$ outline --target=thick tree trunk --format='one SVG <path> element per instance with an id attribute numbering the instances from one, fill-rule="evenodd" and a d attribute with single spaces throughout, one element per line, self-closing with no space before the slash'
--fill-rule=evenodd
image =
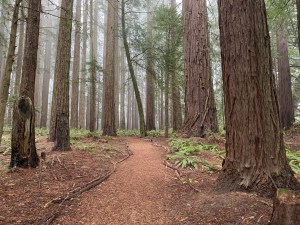
<path id="1" fill-rule="evenodd" d="M 146 54 L 146 128 L 148 131 L 157 129 L 155 127 L 155 108 L 154 83 L 154 79 L 153 58 L 153 33 L 153 6 L 151 1 L 148 1 L 147 6 L 147 12 L 148 10 L 147 17 L 147 49 L 148 47 Z"/>
<path id="2" fill-rule="evenodd" d="M 118 1 L 116 1 L 115 12 L 115 37 L 116 35 L 115 42 L 115 61 L 114 59 L 115 65 L 115 80 L 114 78 L 115 86 L 115 120 L 116 128 L 119 128 L 120 126 L 120 112 L 119 108 L 120 104 L 120 97 L 119 99 L 120 93 L 120 41 L 119 36 L 120 36 L 118 32 L 119 30 L 119 5 Z"/>
<path id="3" fill-rule="evenodd" d="M 218 2 L 220 17 L 221 54 L 225 103 L 226 141 L 226 156 L 221 173 L 218 179 L 218 188 L 225 190 L 241 190 L 254 191 L 266 195 L 273 195 L 276 188 L 282 187 L 295 188 L 299 185 L 291 169 L 288 164 L 286 157 L 283 140 L 283 136 L 280 128 L 278 104 L 276 95 L 274 77 L 272 74 L 272 65 L 270 45 L 270 40 L 266 16 L 266 8 L 263 0 L 252 1 L 236 0 L 234 3 L 220 0 Z"/>
<path id="4" fill-rule="evenodd" d="M 300 0 L 296 0 L 297 15 L 298 34 L 298 41 L 299 53 L 300 51 Z"/>
<path id="5" fill-rule="evenodd" d="M 114 78 L 115 80 L 115 61 L 114 63 L 115 57 L 115 28 L 114 30 L 115 22 L 115 0 L 113 0 L 114 4 L 108 4 L 107 22 L 106 39 L 106 52 L 104 72 L 103 85 L 103 104 L 102 108 L 103 110 L 103 135 L 116 136 L 115 115 L 115 92 L 114 87 L 115 83 Z"/>
<path id="6" fill-rule="evenodd" d="M 300 192 L 298 191 L 293 191 L 285 189 L 278 189 L 274 198 L 273 209 L 273 213 L 270 225 L 298 225 L 300 220 L 300 213 L 299 215 L 300 207 Z"/>
<path id="7" fill-rule="evenodd" d="M 78 128 L 78 109 L 79 101 L 78 103 L 79 97 L 79 81 L 80 61 L 80 48 L 81 28 L 81 0 L 76 0 L 76 13 L 75 18 L 76 22 L 75 29 L 74 53 L 73 64 L 73 74 L 72 85 L 71 106 L 71 117 L 70 122 L 71 128 Z"/>
<path id="8" fill-rule="evenodd" d="M 36 151 L 35 138 L 35 119 L 34 96 L 34 88 L 37 65 L 37 56 L 38 48 L 40 16 L 41 4 L 41 0 L 29 0 L 28 13 L 25 44 L 21 83 L 20 90 L 20 97 L 15 104 L 13 114 L 13 120 L 11 144 L 12 149 L 10 166 L 12 167 L 16 166 L 27 167 L 36 167 L 39 163 L 39 159 Z"/>
<path id="9" fill-rule="evenodd" d="M 12 17 L 12 19 L 10 37 L 8 50 L 6 59 L 5 68 L 2 78 L 0 89 L 0 144 L 2 143 L 1 142 L 3 131 L 4 122 L 6 107 L 8 99 L 10 85 L 12 68 L 14 60 L 15 54 L 15 49 L 18 23 L 18 19 L 19 11 L 21 0 L 16 0 Z"/>
<path id="10" fill-rule="evenodd" d="M 137 81 L 134 70 L 131 60 L 129 45 L 128 43 L 127 36 L 125 21 L 125 0 L 123 0 L 121 1 L 122 7 L 121 5 L 122 10 L 122 14 L 121 18 L 122 24 L 122 34 L 124 45 L 126 55 L 129 71 L 131 78 L 135 95 L 138 109 L 139 115 L 140 135 L 142 136 L 146 136 L 147 134 L 145 125 L 144 112 L 142 103 L 139 90 L 138 87 Z"/>
<path id="11" fill-rule="evenodd" d="M 86 90 L 86 63 L 87 35 L 87 24 L 88 0 L 85 0 L 84 7 L 83 19 L 82 42 L 82 55 L 81 68 L 80 87 L 79 106 L 79 128 L 83 130 L 86 126 L 85 127 L 86 104 L 86 100 L 85 96 Z"/>
<path id="12" fill-rule="evenodd" d="M 212 82 L 209 58 L 208 22 L 206 1 L 204 0 L 196 1 L 188 0 L 185 2 L 184 15 L 184 22 L 185 26 L 184 39 L 185 65 L 185 76 L 186 80 L 185 91 L 185 117 L 183 133 L 189 136 L 198 136 L 203 137 L 208 131 L 217 132 L 218 130 L 216 108 L 214 104 Z"/>
<path id="13" fill-rule="evenodd" d="M 286 29 L 285 24 L 280 24 L 278 31 L 277 49 L 278 57 L 278 93 L 280 118 L 281 124 L 281 128 L 288 129 L 293 125 L 294 119 L 294 107 L 293 103 L 292 92 L 291 77 L 289 64 L 288 47 L 287 33 Z"/>
<path id="14" fill-rule="evenodd" d="M 57 95 L 56 110 L 54 115 L 55 121 L 55 142 L 53 150 L 57 150 L 64 151 L 71 149 L 70 144 L 69 112 L 69 82 L 70 62 L 71 52 L 70 54 L 71 46 L 72 17 L 73 0 L 62 0 L 61 7 L 65 10 L 61 10 L 59 28 L 57 48 L 55 68 L 55 75 L 58 79 L 58 82 L 56 84 L 55 91 Z"/>

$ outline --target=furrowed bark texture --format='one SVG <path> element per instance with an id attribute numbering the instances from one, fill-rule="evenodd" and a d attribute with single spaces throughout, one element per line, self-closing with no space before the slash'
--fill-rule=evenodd
<path id="1" fill-rule="evenodd" d="M 218 132 L 217 115 L 214 99 L 210 66 L 209 57 L 208 23 L 206 0 L 186 0 L 184 6 L 184 28 L 185 26 L 184 36 L 185 72 L 186 83 L 185 90 L 185 118 L 183 132 L 189 136 L 199 136 L 203 137 L 207 131 Z"/>
<path id="2" fill-rule="evenodd" d="M 14 106 L 11 145 L 12 150 L 10 167 L 16 166 L 25 167 L 36 167 L 39 163 L 39 159 L 36 151 L 35 138 L 35 119 L 34 96 L 34 90 L 36 73 L 37 63 L 37 58 L 39 34 L 41 0 L 29 0 L 28 13 L 25 44 L 24 55 L 22 70 L 22 76 L 20 90 L 20 97 Z"/>
<path id="3" fill-rule="evenodd" d="M 288 48 L 287 31 L 284 23 L 279 25 L 278 32 L 277 48 L 278 58 L 278 96 L 279 102 L 280 116 L 281 128 L 288 129 L 293 125 L 294 119 L 294 107 L 292 93 L 291 75 L 290 70 L 289 63 Z"/>
<path id="4" fill-rule="evenodd" d="M 224 87 L 225 109 L 226 137 L 226 156 L 221 173 L 218 179 L 218 188 L 225 190 L 240 190 L 255 191 L 261 194 L 268 195 L 273 195 L 276 187 L 284 187 L 295 188 L 299 186 L 289 165 L 286 158 L 283 140 L 283 136 L 280 127 L 278 106 L 275 88 L 274 76 L 272 74 L 272 65 L 269 33 L 266 18 L 266 8 L 263 0 L 251 1 L 238 0 L 234 1 L 219 0 L 218 5 L 220 14 L 219 23 L 220 27 L 221 49 L 223 80 Z"/>

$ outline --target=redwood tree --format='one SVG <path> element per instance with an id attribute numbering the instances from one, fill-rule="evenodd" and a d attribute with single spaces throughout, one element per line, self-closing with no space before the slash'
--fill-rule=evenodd
<path id="1" fill-rule="evenodd" d="M 280 114 L 281 127 L 285 129 L 289 129 L 293 125 L 294 119 L 294 107 L 292 95 L 292 91 L 291 76 L 289 63 L 288 48 L 288 43 L 286 25 L 282 22 L 278 28 L 277 44 L 278 62 L 278 94 Z"/>
<path id="2" fill-rule="evenodd" d="M 103 84 L 103 107 L 102 105 L 103 113 L 103 120 L 102 124 L 103 128 L 103 135 L 116 136 L 115 115 L 115 101 L 114 82 L 115 76 L 114 72 L 115 68 L 114 60 L 115 56 L 115 31 L 114 26 L 115 28 L 115 0 L 113 0 L 114 4 L 108 4 L 107 18 L 106 43 L 106 51 L 104 71 Z"/>
<path id="3" fill-rule="evenodd" d="M 250 1 L 238 0 L 231 2 L 220 0 L 218 2 L 220 19 L 219 17 L 221 48 L 223 85 L 224 85 L 226 137 L 226 155 L 221 173 L 218 179 L 218 188 L 225 190 L 240 190 L 255 191 L 263 194 L 270 195 L 274 194 L 275 188 L 282 187 L 295 188 L 298 184 L 291 169 L 288 164 L 286 157 L 282 134 L 279 121 L 279 113 L 275 87 L 274 77 L 272 73 L 272 64 L 269 32 L 266 17 L 266 10 L 264 0 Z"/>
<path id="4" fill-rule="evenodd" d="M 69 80 L 70 60 L 71 52 L 70 54 L 71 46 L 72 17 L 72 12 L 73 0 L 62 0 L 60 17 L 58 38 L 56 58 L 55 67 L 55 77 L 57 78 L 57 82 L 53 84 L 55 84 L 54 90 L 56 94 L 56 108 L 52 116 L 54 121 L 55 139 L 55 144 L 53 150 L 62 150 L 60 151 L 70 150 L 70 139 L 69 116 Z"/>
<path id="5" fill-rule="evenodd" d="M 25 44 L 21 84 L 19 93 L 20 97 L 15 104 L 13 112 L 13 118 L 12 133 L 11 146 L 12 150 L 10 167 L 16 166 L 27 167 L 37 167 L 39 160 L 36 150 L 35 139 L 35 119 L 34 96 L 34 90 L 36 73 L 37 63 L 38 42 L 39 38 L 40 13 L 41 7 L 41 0 L 29 0 Z"/>
<path id="6" fill-rule="evenodd" d="M 187 134 L 189 136 L 204 136 L 206 131 L 211 131 L 216 132 L 218 131 L 216 107 L 215 106 L 211 75 L 209 53 L 208 26 L 208 19 L 206 1 L 204 0 L 195 1 L 191 0 L 186 0 L 184 6 L 184 38 L 185 70 L 186 85 L 185 86 L 185 117 L 183 133 Z"/>

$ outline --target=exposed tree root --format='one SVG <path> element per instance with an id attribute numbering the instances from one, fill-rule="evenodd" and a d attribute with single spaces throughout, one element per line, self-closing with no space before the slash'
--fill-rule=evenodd
<path id="1" fill-rule="evenodd" d="M 45 225 L 49 225 L 53 222 L 54 222 L 56 218 L 60 215 L 65 205 L 63 204 L 67 201 L 72 199 L 93 188 L 97 186 L 109 178 L 116 170 L 116 165 L 124 161 L 129 158 L 133 154 L 128 147 L 128 145 L 126 145 L 126 149 L 128 153 L 128 155 L 120 160 L 116 162 L 112 162 L 113 166 L 113 168 L 110 172 L 103 176 L 101 176 L 87 183 L 82 186 L 75 189 L 70 192 L 65 196 L 61 196 L 48 202 L 44 207 L 46 208 L 47 207 L 51 204 L 55 203 L 59 203 L 59 206 L 55 212 L 51 216 L 46 219 L 45 224 Z"/>

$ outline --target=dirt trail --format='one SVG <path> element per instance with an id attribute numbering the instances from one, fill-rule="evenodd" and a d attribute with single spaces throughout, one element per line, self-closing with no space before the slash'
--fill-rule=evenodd
<path id="1" fill-rule="evenodd" d="M 176 181 L 174 181 L 174 172 L 162 165 L 163 155 L 163 151 L 145 140 L 134 138 L 128 139 L 129 148 L 133 154 L 128 160 L 118 165 L 117 170 L 109 179 L 91 192 L 85 195 L 80 204 L 86 211 L 81 209 L 79 213 L 81 218 L 76 224 L 127 224 L 176 224 L 180 224 L 180 216 L 175 211 L 171 209 L 172 191 L 172 187 Z M 64 224 L 69 224 L 65 222 L 70 220 L 70 224 L 74 224 L 71 218 L 67 219 L 68 213 L 63 216 Z"/>

